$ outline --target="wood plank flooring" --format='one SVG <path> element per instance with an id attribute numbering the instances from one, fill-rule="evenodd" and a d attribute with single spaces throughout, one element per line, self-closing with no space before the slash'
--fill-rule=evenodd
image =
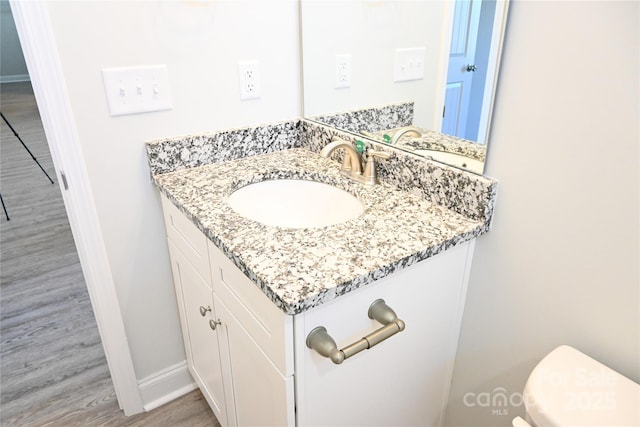
<path id="1" fill-rule="evenodd" d="M 128 417 L 119 409 L 69 225 L 31 86 L 26 82 L 1 84 L 0 109 L 25 143 L 56 183 L 52 185 L 5 123 L 0 126 L 0 190 L 10 217 L 9 222 L 0 211 L 0 423 L 3 427 L 18 426 L 219 426 L 200 393 L 196 391 L 150 412 Z"/>

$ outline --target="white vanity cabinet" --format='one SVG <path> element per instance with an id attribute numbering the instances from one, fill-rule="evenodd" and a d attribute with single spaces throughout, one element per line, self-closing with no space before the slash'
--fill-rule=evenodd
<path id="1" fill-rule="evenodd" d="M 163 197 L 163 207 L 174 282 L 188 367 L 193 378 L 207 400 L 215 415 L 222 425 L 227 425 L 227 414 L 221 364 L 219 342 L 213 329 L 215 316 L 208 256 L 207 239 L 182 213 Z"/>
<path id="2" fill-rule="evenodd" d="M 463 243 L 440 254 L 401 270 L 359 289 L 293 316 L 285 314 L 216 247 L 163 196 L 163 205 L 189 368 L 221 424 L 234 426 L 269 425 L 273 426 L 396 425 L 441 425 L 448 394 L 465 296 L 472 242 Z M 358 353 L 338 364 L 307 347 L 307 337 L 314 328 L 324 327 L 340 349 L 384 326 L 367 316 L 370 305 L 381 298 L 405 324 L 405 328 L 371 348 Z M 190 242 L 181 247 L 175 240 Z M 205 312 L 203 317 L 199 312 L 201 304 Z M 207 310 L 206 302 L 211 302 L 211 311 Z"/>

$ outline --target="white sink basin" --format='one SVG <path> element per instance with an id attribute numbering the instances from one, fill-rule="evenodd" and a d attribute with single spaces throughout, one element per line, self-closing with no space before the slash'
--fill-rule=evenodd
<path id="1" fill-rule="evenodd" d="M 330 185 L 313 181 L 285 179 L 286 180 L 270 180 L 248 185 L 237 190 L 229 196 L 228 202 L 232 209 L 242 216 L 266 225 L 293 228 L 303 228 L 322 227 L 340 223 L 359 217 L 364 211 L 364 206 L 356 197 L 345 191 Z"/>

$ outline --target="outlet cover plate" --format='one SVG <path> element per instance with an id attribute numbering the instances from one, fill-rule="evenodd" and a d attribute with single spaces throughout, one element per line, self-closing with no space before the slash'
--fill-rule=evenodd
<path id="1" fill-rule="evenodd" d="M 251 61 L 243 61 L 238 63 L 238 69 L 240 89 L 240 96 L 241 100 L 254 99 L 260 98 L 260 76 L 259 63 L 256 59 Z"/>
<path id="2" fill-rule="evenodd" d="M 351 62 L 352 54 L 336 54 L 336 69 L 335 88 L 347 88 L 351 86 L 351 82 L 352 70 Z"/>

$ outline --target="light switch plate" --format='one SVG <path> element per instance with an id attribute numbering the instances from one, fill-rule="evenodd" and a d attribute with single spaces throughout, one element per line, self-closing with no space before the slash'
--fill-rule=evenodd
<path id="1" fill-rule="evenodd" d="M 102 73 L 109 109 L 112 116 L 116 116 L 172 109 L 172 104 L 167 67 L 163 65 L 114 68 L 103 69 Z"/>
<path id="2" fill-rule="evenodd" d="M 424 78 L 424 65 L 426 54 L 426 47 L 418 47 L 416 48 L 400 48 L 395 50 L 394 75 L 394 82 L 417 80 Z"/>

